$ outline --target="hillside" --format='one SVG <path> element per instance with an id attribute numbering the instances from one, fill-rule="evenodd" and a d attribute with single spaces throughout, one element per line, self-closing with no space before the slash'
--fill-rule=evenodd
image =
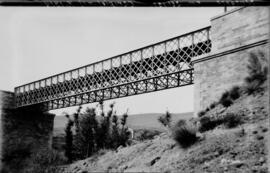
<path id="1" fill-rule="evenodd" d="M 158 134 L 161 131 L 165 131 L 165 128 L 157 121 L 158 117 L 163 114 L 161 113 L 147 113 L 143 114 L 139 114 L 129 115 L 128 119 L 127 120 L 127 125 L 133 129 L 134 129 L 135 133 L 135 138 L 140 138 L 140 137 L 144 132 L 145 134 L 145 130 L 149 130 L 150 135 L 154 135 L 154 133 Z M 64 116 L 56 116 L 54 121 L 54 125 L 53 144 L 53 148 L 58 150 L 59 151 L 64 151 L 65 139 L 64 140 L 65 134 L 64 130 L 67 122 L 67 118 Z M 192 117 L 193 113 L 191 112 L 187 112 L 189 113 L 176 113 L 172 114 L 172 121 L 174 122 L 180 119 L 188 119 Z"/>
<path id="2" fill-rule="evenodd" d="M 152 129 L 150 128 L 157 129 L 163 129 L 163 128 L 157 120 L 160 115 L 162 115 L 162 113 L 147 113 L 143 114 L 139 114 L 129 115 L 128 119 L 127 120 L 127 125 L 132 128 L 136 129 L 147 128 Z M 56 116 L 54 122 L 54 131 L 55 135 L 64 133 L 64 128 L 67 122 L 67 118 L 64 116 Z M 179 119 L 186 119 L 191 118 L 193 114 L 192 112 L 187 112 L 189 113 L 176 113 L 172 114 L 172 120 L 175 121 Z"/>
<path id="3" fill-rule="evenodd" d="M 243 124 L 234 128 L 229 129 L 222 125 L 218 126 L 214 129 L 202 133 L 199 141 L 187 149 L 181 149 L 170 137 L 167 133 L 163 133 L 153 139 L 140 142 L 135 142 L 131 146 L 119 149 L 115 151 L 107 150 L 102 151 L 89 158 L 61 167 L 59 171 L 65 173 L 86 172 L 171 172 L 198 173 L 223 172 L 236 173 L 267 172 L 267 147 L 266 143 L 268 139 L 269 122 L 268 117 L 268 92 L 260 91 L 255 94 L 250 95 L 246 94 L 235 100 L 233 104 L 227 108 L 219 104 L 214 108 L 207 112 L 205 116 L 222 116 L 231 113 L 242 117 Z"/>

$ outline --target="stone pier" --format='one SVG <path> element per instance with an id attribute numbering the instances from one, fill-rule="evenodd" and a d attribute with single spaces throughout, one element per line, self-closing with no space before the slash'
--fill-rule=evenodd
<path id="1" fill-rule="evenodd" d="M 0 146 L 1 168 L 6 167 L 11 167 L 10 163 L 12 164 L 17 162 L 22 165 L 25 160 L 30 157 L 31 154 L 37 152 L 41 150 L 46 150 L 51 149 L 52 143 L 53 127 L 54 119 L 55 115 L 43 112 L 40 109 L 40 107 L 27 107 L 23 109 L 14 109 L 14 93 L 4 91 L 0 91 L 0 117 L 1 119 L 0 123 L 1 129 L 0 133 L 1 137 Z M 18 168 L 21 166 L 17 164 Z"/>
<path id="2" fill-rule="evenodd" d="M 268 38 L 269 40 L 269 7 L 241 7 L 215 17 L 211 19 L 211 34 L 212 48 L 211 53 L 200 56 L 193 59 L 194 69 L 194 100 L 195 116 L 200 111 L 208 107 L 213 102 L 218 100 L 223 92 L 231 88 L 236 85 L 242 85 L 244 82 L 244 78 L 248 75 L 247 66 L 250 53 L 261 51 L 268 55 L 269 45 Z"/>

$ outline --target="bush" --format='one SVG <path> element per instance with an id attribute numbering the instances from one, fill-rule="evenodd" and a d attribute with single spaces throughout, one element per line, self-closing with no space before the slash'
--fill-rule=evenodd
<path id="1" fill-rule="evenodd" d="M 136 130 L 135 133 L 135 139 L 139 140 L 140 141 L 149 140 L 154 138 L 155 136 L 160 134 L 161 132 L 157 130 L 145 129 L 138 129 L 140 130 Z"/>
<path id="2" fill-rule="evenodd" d="M 184 149 L 189 147 L 195 143 L 198 139 L 196 135 L 196 129 L 192 126 L 187 124 L 185 121 L 181 120 L 179 121 L 178 121 L 172 129 L 172 134 L 173 138 L 180 146 L 180 147 L 184 148 Z"/>
<path id="3" fill-rule="evenodd" d="M 200 124 L 199 131 L 202 132 L 208 131 L 213 129 L 222 124 L 227 128 L 232 128 L 237 126 L 243 122 L 242 120 L 242 116 L 240 115 L 236 115 L 231 113 L 229 113 L 224 116 L 225 117 L 219 117 L 215 119 L 211 119 L 210 117 L 202 117 L 200 120 Z"/>
<path id="4" fill-rule="evenodd" d="M 212 109 L 216 107 L 217 103 L 215 102 L 214 102 L 210 104 L 210 109 Z"/>
<path id="5" fill-rule="evenodd" d="M 24 172 L 27 173 L 55 173 L 59 172 L 57 166 L 67 163 L 67 159 L 65 158 L 63 154 L 55 150 L 51 150 L 47 151 L 40 151 L 36 153 L 32 154 L 28 167 L 26 168 Z"/>
<path id="6" fill-rule="evenodd" d="M 247 65 L 249 75 L 245 78 L 246 86 L 246 91 L 248 94 L 252 94 L 253 93 L 260 88 L 261 85 L 267 80 L 268 70 L 267 66 L 265 66 L 263 67 L 259 59 L 259 56 L 261 59 L 265 59 L 265 56 L 263 52 L 258 52 L 258 54 L 252 52 L 251 54 L 250 52 L 249 62 L 248 67 Z"/>
<path id="7" fill-rule="evenodd" d="M 228 106 L 232 105 L 233 102 L 232 101 L 230 97 L 230 95 L 229 91 L 227 91 L 223 93 L 219 101 L 224 107 L 230 107 Z"/>
<path id="8" fill-rule="evenodd" d="M 208 131 L 213 129 L 218 126 L 222 124 L 222 119 L 212 119 L 209 117 L 202 117 L 200 120 L 200 124 L 199 131 L 202 132 Z"/>
<path id="9" fill-rule="evenodd" d="M 204 116 L 206 112 L 205 111 L 201 111 L 199 112 L 198 113 L 198 117 L 200 117 Z"/>
<path id="10" fill-rule="evenodd" d="M 227 99 L 222 100 L 221 104 L 225 107 L 228 107 L 232 105 L 233 103 L 231 99 L 227 98 Z"/>
<path id="11" fill-rule="evenodd" d="M 251 94 L 255 93 L 255 92 L 260 90 L 260 87 L 261 85 L 259 81 L 255 80 L 256 81 L 253 81 L 247 84 L 245 88 L 246 93 L 250 95 Z"/>
<path id="12" fill-rule="evenodd" d="M 223 119 L 224 126 L 228 128 L 233 128 L 241 124 L 242 123 L 242 119 L 241 115 L 237 115 L 230 113 L 229 113 L 225 115 Z"/>
<path id="13" fill-rule="evenodd" d="M 163 115 L 159 116 L 158 121 L 165 127 L 170 127 L 171 123 L 171 115 L 168 111 Z"/>
<path id="14" fill-rule="evenodd" d="M 231 98 L 234 100 L 238 99 L 240 96 L 240 87 L 236 86 L 234 86 L 230 91 L 229 93 Z"/>

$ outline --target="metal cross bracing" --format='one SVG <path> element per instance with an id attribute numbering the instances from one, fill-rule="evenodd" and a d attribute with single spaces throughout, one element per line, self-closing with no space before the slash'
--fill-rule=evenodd
<path id="1" fill-rule="evenodd" d="M 19 86 L 15 88 L 15 97 L 16 107 L 23 107 L 31 105 L 40 104 L 45 105 L 46 110 L 50 110 L 78 105 L 95 102 L 145 93 L 176 87 L 193 84 L 193 66 L 190 58 L 211 52 L 210 27 L 206 27 L 186 34 L 163 41 L 104 60 L 78 68 L 23 85 Z"/>

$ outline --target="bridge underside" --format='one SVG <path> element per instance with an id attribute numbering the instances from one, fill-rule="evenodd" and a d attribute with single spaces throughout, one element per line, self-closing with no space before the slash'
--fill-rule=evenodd
<path id="1" fill-rule="evenodd" d="M 193 66 L 191 63 L 191 58 L 200 55 L 211 52 L 211 42 L 209 36 L 210 26 L 193 32 L 158 43 L 111 58 L 50 77 L 24 85 L 15 88 L 16 102 L 16 107 L 23 107 L 36 104 L 40 104 L 45 105 L 46 109 L 49 110 L 85 104 L 100 101 L 140 94 L 167 89 L 182 86 L 193 84 Z"/>

